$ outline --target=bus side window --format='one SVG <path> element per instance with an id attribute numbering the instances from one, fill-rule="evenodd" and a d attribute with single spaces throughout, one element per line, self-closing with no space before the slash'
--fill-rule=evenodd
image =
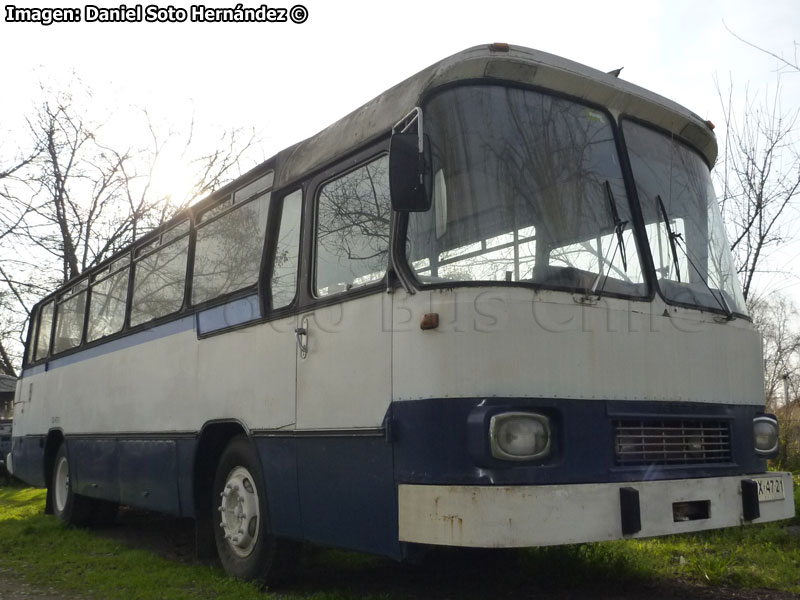
<path id="1" fill-rule="evenodd" d="M 194 267 L 192 283 L 192 304 L 198 304 L 252 285 L 257 282 L 267 222 L 270 194 L 267 192 L 250 201 L 240 204 L 234 204 L 233 208 L 219 215 L 206 213 L 201 215 L 202 221 L 197 226 Z"/>
<path id="2" fill-rule="evenodd" d="M 40 311 L 39 318 L 36 345 L 35 359 L 38 360 L 45 358 L 48 354 L 49 349 L 52 326 L 54 307 L 54 301 L 52 301 L 42 307 Z"/>
<path id="3" fill-rule="evenodd" d="M 188 220 L 174 227 L 161 235 L 161 246 L 152 241 L 137 252 L 134 274 L 134 286 L 130 320 L 130 325 L 135 326 L 157 318 L 177 312 L 183 306 L 189 239 Z"/>
<path id="4" fill-rule="evenodd" d="M 91 285 L 91 290 L 87 338 L 88 342 L 119 332 L 123 327 L 126 305 L 128 284 L 130 271 L 129 267 L 130 257 L 126 256 L 112 264 L 110 268 L 104 270 L 96 275 Z"/>
<path id="5" fill-rule="evenodd" d="M 58 300 L 55 321 L 55 329 L 56 333 L 53 345 L 53 355 L 79 346 L 81 342 L 86 304 L 87 291 L 86 286 L 87 280 L 83 280 Z"/>
<path id="6" fill-rule="evenodd" d="M 290 305 L 295 296 L 297 279 L 302 207 L 302 190 L 298 189 L 284 198 L 271 283 L 272 309 L 279 308 Z"/>
<path id="7" fill-rule="evenodd" d="M 388 156 L 385 155 L 324 185 L 319 193 L 318 204 L 316 253 L 316 273 L 315 292 L 318 297 L 323 297 L 380 281 L 387 270 L 391 209 L 388 180 Z"/>
<path id="8" fill-rule="evenodd" d="M 36 344 L 36 339 L 38 335 L 38 327 L 41 310 L 34 310 L 31 314 L 28 326 L 29 330 L 28 338 L 29 342 L 25 354 L 25 362 L 29 363 L 35 360 L 34 352 Z"/>

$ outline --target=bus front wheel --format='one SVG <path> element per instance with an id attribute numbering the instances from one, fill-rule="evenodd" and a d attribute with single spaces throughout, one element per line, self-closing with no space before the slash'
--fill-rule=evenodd
<path id="1" fill-rule="evenodd" d="M 53 512 L 60 520 L 69 525 L 83 526 L 88 524 L 92 513 L 90 499 L 75 493 L 72 486 L 66 442 L 62 442 L 56 455 L 52 475 L 50 491 L 52 495 L 52 502 Z"/>
<path id="2" fill-rule="evenodd" d="M 217 552 L 226 572 L 236 577 L 264 584 L 273 584 L 284 577 L 286 570 L 282 567 L 283 557 L 281 550 L 283 543 L 270 533 L 266 507 L 266 494 L 259 461 L 255 449 L 247 437 L 240 435 L 230 441 L 224 451 L 217 466 L 213 487 L 212 506 L 213 527 Z"/>

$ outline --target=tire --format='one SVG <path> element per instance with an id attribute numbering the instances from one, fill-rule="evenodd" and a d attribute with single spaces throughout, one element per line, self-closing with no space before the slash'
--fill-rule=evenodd
<path id="1" fill-rule="evenodd" d="M 62 442 L 56 455 L 52 474 L 50 491 L 52 495 L 53 514 L 68 525 L 77 526 L 84 526 L 89 524 L 92 516 L 92 499 L 74 493 L 69 473 L 70 469 L 66 443 Z"/>
<path id="2" fill-rule="evenodd" d="M 267 516 L 266 491 L 259 461 L 255 449 L 246 436 L 240 435 L 230 441 L 224 451 L 217 466 L 212 493 L 212 524 L 218 556 L 226 572 L 235 577 L 265 585 L 274 585 L 284 580 L 294 562 L 289 543 L 271 535 Z"/>

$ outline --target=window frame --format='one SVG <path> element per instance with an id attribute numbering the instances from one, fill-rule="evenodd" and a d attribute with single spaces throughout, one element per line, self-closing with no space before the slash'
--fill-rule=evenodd
<path id="1" fill-rule="evenodd" d="M 709 312 L 721 315 L 728 316 L 726 312 L 719 306 L 692 304 L 669 299 L 661 288 L 655 262 L 647 235 L 645 221 L 630 159 L 627 141 L 624 134 L 624 123 L 627 121 L 665 136 L 682 145 L 691 152 L 700 157 L 707 169 L 711 172 L 712 168 L 709 164 L 707 157 L 697 146 L 684 136 L 627 113 L 620 113 L 616 120 L 616 125 L 622 150 L 626 177 L 630 179 L 630 192 L 635 200 L 638 222 L 637 226 L 640 230 L 640 252 L 646 253 L 648 275 L 651 279 L 649 283 L 651 293 L 650 302 L 656 295 L 667 305 L 703 312 Z M 732 311 L 737 319 L 753 322 L 752 316 Z M 717 199 L 717 207 L 719 210 L 719 200 Z"/>
<path id="2" fill-rule="evenodd" d="M 238 202 L 233 201 L 234 192 L 227 194 L 225 198 L 198 212 L 193 220 L 191 248 L 191 264 L 188 270 L 187 281 L 189 285 L 186 302 L 189 307 L 200 310 L 253 294 L 258 290 L 258 285 L 263 269 L 264 251 L 270 231 L 273 214 L 274 192 L 273 188 L 269 187 Z M 256 281 L 243 287 L 194 303 L 193 298 L 195 270 L 197 247 L 197 234 L 203 228 L 232 213 L 239 208 L 263 198 L 268 195 L 266 201 L 267 221 L 260 251 Z M 205 220 L 201 217 L 219 207 L 225 202 L 231 202 L 229 206 Z"/>
<path id="3" fill-rule="evenodd" d="M 106 262 L 102 267 L 93 271 L 89 276 L 87 309 L 84 326 L 84 344 L 91 344 L 103 341 L 113 336 L 118 335 L 125 331 L 130 303 L 130 296 L 132 279 L 131 272 L 133 261 L 130 250 L 114 257 Z M 125 290 L 125 297 L 123 311 L 123 317 L 121 326 L 117 331 L 89 340 L 89 333 L 91 310 L 94 300 L 94 287 L 120 274 L 125 270 L 129 273 Z M 127 259 L 124 265 L 114 268 L 122 259 Z"/>
<path id="4" fill-rule="evenodd" d="M 53 322 L 51 328 L 51 340 L 49 348 L 49 356 L 58 356 L 77 349 L 81 347 L 85 342 L 85 336 L 89 303 L 89 286 L 91 274 L 82 274 L 80 278 L 68 286 L 66 290 L 61 290 L 54 298 L 55 304 L 54 309 Z M 81 293 L 85 294 L 82 320 L 79 337 L 77 342 L 74 346 L 57 351 L 55 347 L 56 335 L 61 314 L 60 306 L 76 297 Z"/>
<path id="5" fill-rule="evenodd" d="M 606 106 L 573 95 L 534 85 L 504 80 L 461 80 L 438 86 L 426 92 L 418 103 L 425 110 L 433 98 L 452 89 L 467 86 L 496 86 L 530 91 L 571 102 L 601 113 L 607 118 L 619 162 L 621 180 L 624 186 L 631 215 L 631 229 L 636 245 L 645 290 L 642 295 L 622 294 L 605 290 L 602 297 L 620 299 L 634 302 L 651 303 L 657 293 L 656 277 L 648 244 L 644 234 L 644 223 L 624 140 L 621 125 L 624 114 L 616 115 Z M 551 286 L 525 281 L 514 282 L 498 281 L 468 281 L 424 282 L 420 281 L 406 254 L 406 245 L 410 212 L 394 216 L 397 223 L 393 230 L 394 238 L 392 250 L 396 259 L 395 269 L 402 272 L 402 277 L 412 283 L 414 288 L 421 291 L 459 287 L 517 287 L 575 294 L 586 292 L 584 288 Z"/>
<path id="6" fill-rule="evenodd" d="M 54 324 L 56 296 L 52 295 L 41 301 L 36 308 L 37 314 L 35 331 L 35 337 L 33 341 L 34 349 L 31 363 L 34 364 L 47 361 L 51 355 L 52 341 L 54 330 Z M 45 309 L 48 305 L 52 305 L 50 331 L 47 340 L 47 347 L 43 356 L 38 356 L 39 352 L 39 341 L 42 315 Z"/>
<path id="7" fill-rule="evenodd" d="M 275 158 L 264 165 L 257 167 L 259 175 L 252 177 L 244 176 L 216 191 L 207 198 L 179 213 L 153 230 L 143 235 L 80 275 L 77 281 L 87 280 L 87 297 L 81 342 L 78 346 L 58 353 L 59 358 L 133 334 L 239 298 L 258 293 L 264 267 L 264 255 L 269 249 L 269 236 L 263 246 L 259 269 L 258 283 L 195 306 L 190 304 L 195 244 L 195 225 L 199 215 L 231 199 L 238 193 L 262 179 L 269 177 L 269 185 L 235 202 L 229 210 L 255 199 L 267 192 L 275 194 Z M 136 262 L 172 242 L 176 242 L 188 235 L 189 239 L 186 271 L 184 277 L 183 303 L 180 309 L 169 314 L 132 326 L 130 322 L 132 312 Z M 95 282 L 117 274 L 125 268 L 129 269 L 127 290 L 126 290 L 124 323 L 120 331 L 89 341 L 88 336 L 89 316 L 92 300 L 92 288 Z M 55 357 L 52 351 L 58 300 L 76 285 L 75 281 L 70 281 L 44 296 L 32 309 L 25 353 L 23 357 L 23 369 L 44 364 Z M 46 355 L 37 359 L 38 334 L 43 308 L 53 302 L 52 322 Z M 188 231 L 163 243 L 164 236 L 189 221 Z M 127 265 L 111 272 L 108 268 L 127 256 Z M 266 322 L 264 309 L 258 317 L 243 326 Z M 271 226 L 273 203 L 271 199 L 268 211 L 267 237 Z M 304 206 L 302 218 L 306 218 Z M 301 236 L 304 225 L 301 221 Z M 301 237 L 301 257 L 303 253 Z"/>
<path id="8" fill-rule="evenodd" d="M 125 324 L 122 331 L 142 329 L 151 327 L 163 321 L 169 320 L 184 312 L 187 307 L 187 295 L 191 279 L 189 275 L 193 256 L 193 231 L 191 215 L 183 213 L 179 219 L 154 235 L 147 238 L 132 248 L 131 271 L 126 309 Z M 184 271 L 182 299 L 180 307 L 173 311 L 133 325 L 131 321 L 133 313 L 137 267 L 138 263 L 165 248 L 184 239 L 188 237 L 186 264 Z M 163 236 L 173 231 L 185 223 L 189 224 L 188 231 L 176 237 L 168 239 L 166 243 L 162 242 Z"/>
<path id="9" fill-rule="evenodd" d="M 317 247 L 321 193 L 326 186 L 384 157 L 389 160 L 388 143 L 373 144 L 356 152 L 350 159 L 344 158 L 312 179 L 312 188 L 308 201 L 313 203 L 310 210 L 308 235 L 303 243 L 306 245 L 308 259 L 306 264 L 304 289 L 307 295 L 307 303 L 312 306 L 334 304 L 385 290 L 389 284 L 388 279 L 393 270 L 392 250 L 394 243 L 395 222 L 397 218 L 395 211 L 390 209 L 389 240 L 386 250 L 387 259 L 384 276 L 373 282 L 322 296 L 317 295 Z"/>
<path id="10" fill-rule="evenodd" d="M 32 308 L 29 318 L 26 339 L 25 351 L 23 361 L 23 367 L 24 367 L 35 362 L 35 356 L 36 344 L 38 336 L 39 323 L 39 319 L 41 312 L 41 308 L 43 304 L 39 303 Z"/>
<path id="11" fill-rule="evenodd" d="M 295 313 L 302 300 L 304 285 L 304 258 L 307 254 L 304 247 L 306 242 L 306 203 L 308 199 L 308 189 L 301 184 L 293 184 L 272 195 L 271 204 L 263 256 L 261 274 L 258 288 L 262 314 L 264 320 L 271 320 Z M 273 304 L 272 291 L 272 278 L 275 267 L 274 263 L 277 251 L 285 201 L 288 197 L 297 192 L 301 193 L 300 204 L 301 209 L 299 225 L 300 229 L 298 236 L 298 255 L 294 298 L 291 303 L 283 307 L 275 308 Z"/>

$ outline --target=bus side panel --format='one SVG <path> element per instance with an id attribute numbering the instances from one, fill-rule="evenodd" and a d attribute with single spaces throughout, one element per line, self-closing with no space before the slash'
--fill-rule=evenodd
<path id="1" fill-rule="evenodd" d="M 270 528 L 275 535 L 298 539 L 302 539 L 303 532 L 298 491 L 296 453 L 295 439 L 288 437 L 254 437 L 261 462 L 266 489 Z"/>
<path id="2" fill-rule="evenodd" d="M 119 445 L 119 465 L 120 501 L 125 504 L 176 515 L 180 514 L 177 468 L 176 445 L 175 440 L 120 440 Z"/>
<path id="3" fill-rule="evenodd" d="M 120 502 L 120 490 L 118 470 L 118 441 L 113 439 L 78 439 L 68 439 L 68 446 L 70 455 L 72 472 L 75 473 L 75 484 L 74 489 L 80 494 L 116 502 Z"/>
<path id="4" fill-rule="evenodd" d="M 96 439 L 88 438 L 67 438 L 76 492 L 83 495 L 189 517 L 193 516 L 192 487 L 193 465 L 196 439 L 158 440 L 126 440 L 115 438 Z"/>
<path id="5" fill-rule="evenodd" d="M 305 437 L 297 439 L 299 487 L 305 537 L 309 541 L 398 558 L 402 555 L 398 539 L 397 496 L 393 473 L 393 460 L 392 445 L 382 437 Z"/>
<path id="6" fill-rule="evenodd" d="M 46 486 L 44 468 L 44 456 L 45 436 L 21 436 L 12 439 L 13 468 L 14 476 L 33 486 L 42 487 Z"/>
<path id="7" fill-rule="evenodd" d="M 178 482 L 177 480 L 180 508 L 180 515 L 184 517 L 195 517 L 193 493 L 194 487 L 194 471 L 197 443 L 197 437 L 193 436 L 186 438 L 180 438 L 176 440 L 176 455 L 178 474 Z"/>

